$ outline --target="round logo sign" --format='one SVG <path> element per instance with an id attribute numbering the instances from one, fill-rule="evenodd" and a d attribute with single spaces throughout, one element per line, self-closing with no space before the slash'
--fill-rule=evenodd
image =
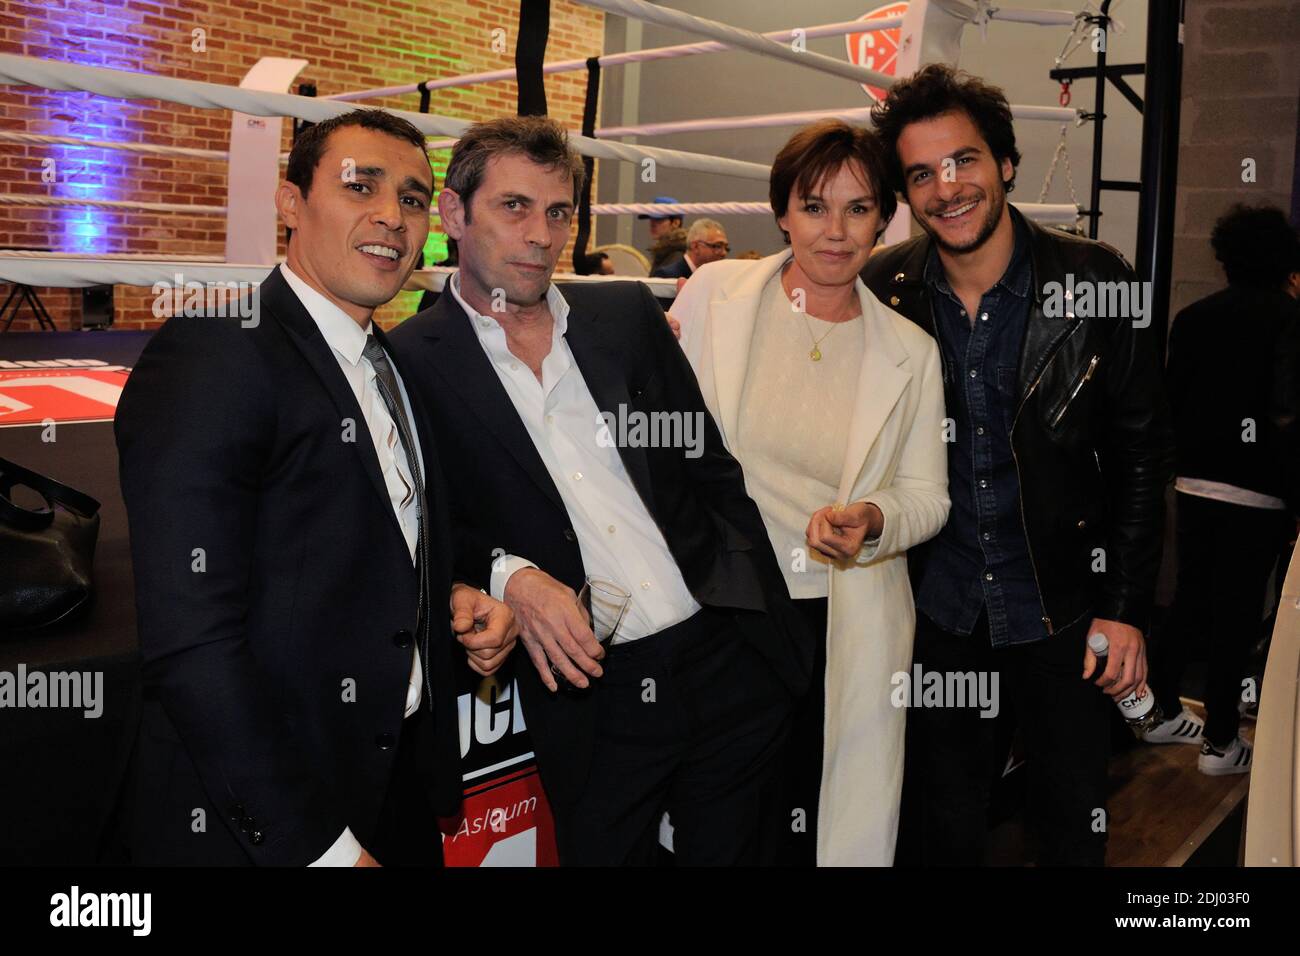
<path id="1" fill-rule="evenodd" d="M 848 58 L 853 64 L 889 75 L 894 77 L 901 38 L 901 26 L 847 34 L 845 38 Z M 879 7 L 861 17 L 862 22 L 902 16 L 908 8 L 907 2 L 895 2 Z M 886 90 L 867 84 L 862 84 L 862 88 L 874 102 L 881 102 L 886 96 Z"/>

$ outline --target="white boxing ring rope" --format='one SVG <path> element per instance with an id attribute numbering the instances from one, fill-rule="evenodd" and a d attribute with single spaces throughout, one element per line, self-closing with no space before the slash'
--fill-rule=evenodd
<path id="1" fill-rule="evenodd" d="M 82 148 L 114 150 L 147 155 L 170 156 L 210 161 L 229 161 L 229 150 L 212 150 L 121 141 L 105 141 L 66 136 L 20 132 L 11 130 L 0 130 L 0 142 L 8 142 L 33 145 L 69 145 Z M 280 153 L 280 162 L 287 162 L 289 153 Z"/>
<path id="2" fill-rule="evenodd" d="M 0 205 L 31 207 L 81 207 L 138 212 L 152 212 L 223 215 L 228 211 L 224 205 L 166 203 L 123 200 L 103 200 L 84 197 L 65 197 L 11 194 L 0 194 Z"/>
<path id="3" fill-rule="evenodd" d="M 772 215 L 773 211 L 768 202 L 703 202 L 699 203 L 610 203 L 592 204 L 591 209 L 592 215 L 658 215 L 667 214 L 684 216 L 691 215 Z M 1025 203 L 1011 202 L 1013 206 L 1027 217 L 1035 221 L 1054 225 L 1074 225 L 1079 217 L 1078 205 L 1073 204 Z"/>
<path id="4" fill-rule="evenodd" d="M 13 205 L 29 207 L 82 207 L 193 214 L 224 214 L 227 207 L 216 205 L 194 205 L 122 200 L 101 200 L 79 197 L 59 197 L 0 194 L 0 205 Z M 669 204 L 651 203 L 621 203 L 592 204 L 592 215 L 628 215 L 657 214 L 696 215 L 735 215 L 772 214 L 771 206 L 765 202 L 702 202 Z M 1072 204 L 1012 203 L 1023 213 L 1033 220 L 1057 224 L 1074 223 L 1079 216 L 1078 207 Z"/>
<path id="5" fill-rule="evenodd" d="M 899 16 L 847 21 L 804 28 L 792 28 L 766 32 L 757 35 L 778 42 L 788 42 L 800 37 L 808 39 L 881 31 L 901 26 L 905 17 Z M 733 45 L 715 40 L 599 55 L 596 59 L 601 68 L 733 50 Z M 1004 9 L 988 6 L 986 0 L 980 0 L 979 8 L 970 8 L 967 18 L 974 24 L 982 26 L 990 19 L 1046 26 L 1073 26 L 1084 14 L 1050 10 Z M 426 79 L 422 84 L 427 91 L 464 87 L 499 81 L 512 81 L 517 78 L 515 67 L 497 70 Z M 341 101 L 354 101 L 418 93 L 421 83 L 400 85 L 343 92 L 321 98 Z M 587 70 L 587 58 L 544 63 L 542 71 L 544 75 Z"/>
<path id="6" fill-rule="evenodd" d="M 71 145 L 81 147 L 114 150 L 151 155 L 184 157 L 215 161 L 227 161 L 230 153 L 224 150 L 212 150 L 139 143 L 92 140 L 73 137 L 31 133 L 0 129 L 0 142 L 41 145 Z"/>
<path id="7" fill-rule="evenodd" d="M 316 122 L 352 111 L 354 106 L 326 99 L 247 89 L 221 84 L 173 78 L 0 53 L 0 83 L 37 86 L 55 90 L 82 91 L 123 99 L 155 99 L 204 108 L 226 109 L 260 116 L 286 116 Z M 647 159 L 665 167 L 765 181 L 770 177 L 766 165 L 675 150 L 608 142 L 570 133 L 569 142 L 581 155 L 639 163 Z M 428 134 L 459 136 L 471 125 L 471 121 L 411 111 L 389 110 Z"/>
<path id="8" fill-rule="evenodd" d="M 575 0 L 580 4 L 623 16 L 646 21 L 709 37 L 731 47 L 748 50 L 835 76 L 888 89 L 896 82 L 896 78 L 877 71 L 842 61 L 822 54 L 800 51 L 761 34 L 667 8 L 654 6 L 641 0 Z"/>
<path id="9" fill-rule="evenodd" d="M 163 258 L 147 254 L 109 254 L 90 256 L 0 250 L 0 281 L 44 287 L 74 288 L 99 285 L 122 285 L 150 288 L 159 283 L 173 284 L 179 272 L 185 282 L 257 284 L 261 282 L 276 264 L 252 264 L 228 263 L 214 257 L 180 256 Z M 659 298 L 673 298 L 677 290 L 676 279 L 617 276 L 582 276 L 556 272 L 553 281 L 564 283 L 591 283 L 635 280 L 645 285 Z M 402 291 L 441 291 L 455 269 L 436 266 L 413 271 Z"/>
<path id="10" fill-rule="evenodd" d="M 600 68 L 732 50 L 727 44 L 714 41 L 707 41 L 603 55 L 596 58 Z M 829 24 L 803 29 L 795 28 L 768 32 L 760 35 L 776 41 L 789 41 L 800 35 L 809 39 L 883 30 L 901 25 L 903 17 L 897 16 L 867 21 L 858 20 Z M 498 81 L 514 81 L 517 71 L 513 68 L 429 79 L 424 81 L 425 88 L 431 91 L 448 88 L 456 88 Z M 353 101 L 414 93 L 419 91 L 419 83 L 368 89 L 335 94 L 322 98 L 342 101 Z M 585 58 L 543 64 L 543 74 L 586 71 L 588 62 Z"/>
<path id="11" fill-rule="evenodd" d="M 873 107 L 855 107 L 842 109 L 815 110 L 747 116 L 707 118 L 615 127 L 604 127 L 594 131 L 597 138 L 668 135 L 678 133 L 799 126 L 825 118 L 835 118 L 867 125 Z M 1010 107 L 1014 119 L 1082 124 L 1083 111 L 1066 107 L 1017 106 Z"/>

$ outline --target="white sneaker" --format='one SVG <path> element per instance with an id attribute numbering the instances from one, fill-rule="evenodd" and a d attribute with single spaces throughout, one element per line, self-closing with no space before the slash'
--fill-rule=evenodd
<path id="1" fill-rule="evenodd" d="M 1204 739 L 1198 761 L 1198 768 L 1201 773 L 1214 776 L 1246 773 L 1250 771 L 1253 754 L 1253 747 L 1238 735 L 1223 751 L 1215 747 L 1209 741 Z"/>
<path id="2" fill-rule="evenodd" d="M 1144 732 L 1141 739 L 1145 742 L 1153 744 L 1183 743 L 1188 744 L 1200 744 L 1204 725 L 1203 721 L 1184 706 L 1179 714 L 1165 720 Z"/>

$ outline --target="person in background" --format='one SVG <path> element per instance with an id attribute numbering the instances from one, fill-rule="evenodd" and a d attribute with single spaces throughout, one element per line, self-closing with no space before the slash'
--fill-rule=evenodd
<path id="1" fill-rule="evenodd" d="M 728 448 L 739 460 L 795 604 L 817 642 L 810 692 L 798 704 L 784 772 L 788 788 L 771 821 L 785 863 L 793 865 L 890 865 L 893 859 L 902 777 L 906 711 L 891 700 L 892 678 L 910 665 L 915 614 L 907 567 L 906 550 L 936 534 L 948 511 L 942 380 L 934 339 L 874 297 L 857 275 L 896 208 L 879 143 L 870 131 L 828 119 L 800 130 L 782 148 L 771 167 L 770 202 L 788 248 L 758 261 L 723 260 L 701 265 L 671 307 L 686 351 Z"/>
<path id="2" fill-rule="evenodd" d="M 1238 734 L 1241 712 L 1257 695 L 1242 693 L 1248 653 L 1259 637 L 1266 590 L 1281 548 L 1294 532 L 1300 507 L 1300 490 L 1288 465 L 1288 442 L 1297 417 L 1294 334 L 1300 311 L 1289 291 L 1300 252 L 1300 239 L 1279 208 L 1237 205 L 1216 222 L 1210 241 L 1229 286 L 1179 311 L 1170 334 L 1167 371 L 1177 442 L 1176 496 L 1177 586 L 1171 622 L 1152 660 L 1152 681 L 1161 710 L 1172 717 L 1145 734 L 1146 741 L 1201 743 L 1197 769 L 1208 775 L 1245 774 L 1252 766 L 1252 745 Z M 1208 651 L 1204 724 L 1180 704 L 1179 696 L 1188 650 L 1199 632 Z"/>
<path id="3" fill-rule="evenodd" d="M 647 220 L 652 246 L 648 251 L 651 259 L 650 274 L 654 275 L 656 270 L 680 261 L 687 251 L 687 235 L 683 225 L 683 218 L 677 213 L 638 214 L 637 219 Z M 677 204 L 677 199 L 667 196 L 658 196 L 652 201 L 657 204 Z"/>
<path id="4" fill-rule="evenodd" d="M 719 223 L 711 219 L 703 218 L 695 221 L 687 233 L 687 252 L 680 260 L 651 272 L 652 277 L 685 279 L 690 277 L 698 267 L 706 263 L 726 258 L 730 249 L 725 231 Z"/>
<path id="5" fill-rule="evenodd" d="M 587 275 L 615 275 L 614 264 L 608 255 L 602 251 L 587 255 L 585 265 Z"/>

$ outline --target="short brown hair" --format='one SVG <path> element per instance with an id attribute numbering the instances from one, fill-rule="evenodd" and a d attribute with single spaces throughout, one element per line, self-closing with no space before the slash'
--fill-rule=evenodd
<path id="1" fill-rule="evenodd" d="M 877 137 L 869 129 L 853 126 L 839 119 L 825 119 L 811 124 L 797 131 L 778 152 L 771 169 L 769 192 L 770 205 L 778 221 L 787 214 L 792 188 L 800 195 L 807 195 L 828 176 L 833 175 L 846 164 L 860 164 L 881 213 L 881 234 L 897 210 L 897 199 L 888 183 L 884 151 Z M 785 241 L 789 243 L 789 234 L 782 230 Z"/>
<path id="2" fill-rule="evenodd" d="M 286 180 L 298 186 L 305 198 L 312 184 L 315 171 L 325 150 L 328 138 L 336 129 L 351 126 L 382 132 L 418 147 L 427 154 L 424 134 L 407 120 L 380 109 L 356 109 L 308 126 L 300 132 L 293 142 L 286 168 Z"/>
<path id="3" fill-rule="evenodd" d="M 541 116 L 508 116 L 471 125 L 454 145 L 443 185 L 458 194 L 465 208 L 465 220 L 470 222 L 470 200 L 481 184 L 487 164 L 495 156 L 514 153 L 524 155 L 532 161 L 553 170 L 566 168 L 573 180 L 573 203 L 578 205 L 585 174 L 582 157 L 568 145 L 568 131 L 554 119 Z"/>

